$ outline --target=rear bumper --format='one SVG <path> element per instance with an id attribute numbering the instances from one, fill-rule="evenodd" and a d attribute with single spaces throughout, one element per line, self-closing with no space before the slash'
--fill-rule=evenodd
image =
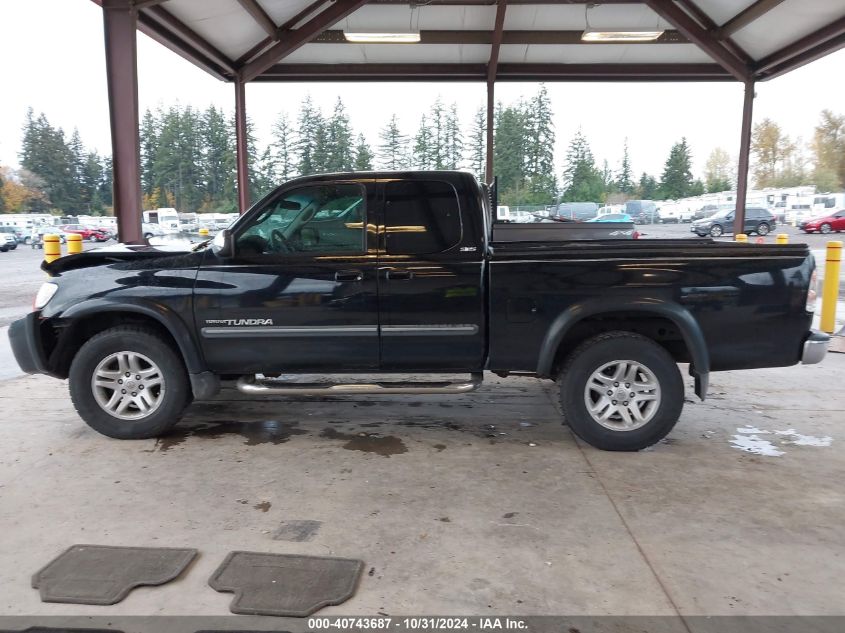
<path id="1" fill-rule="evenodd" d="M 33 312 L 11 324 L 8 331 L 8 335 L 13 353 L 18 364 L 22 371 L 29 374 L 40 373 L 48 373 L 46 361 L 41 343 L 38 318 L 38 313 Z"/>
<path id="2" fill-rule="evenodd" d="M 830 338 L 827 334 L 816 331 L 812 331 L 804 344 L 801 359 L 802 364 L 815 364 L 822 361 L 828 350 Z"/>

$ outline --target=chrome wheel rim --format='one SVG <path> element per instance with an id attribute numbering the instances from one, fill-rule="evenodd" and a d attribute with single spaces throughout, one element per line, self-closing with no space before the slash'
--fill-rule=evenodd
<path id="1" fill-rule="evenodd" d="M 588 412 L 594 421 L 606 428 L 616 431 L 630 431 L 638 429 L 650 422 L 659 409 L 661 401 L 661 392 L 659 383 L 654 373 L 646 366 L 638 362 L 630 360 L 616 360 L 605 364 L 596 369 L 587 380 L 584 391 L 584 401 Z"/>
<path id="2" fill-rule="evenodd" d="M 99 406 L 108 414 L 122 420 L 136 420 L 145 418 L 157 410 L 164 398 L 165 392 L 165 382 L 162 372 L 152 360 L 144 355 L 133 351 L 120 351 L 106 357 L 96 367 L 92 376 L 91 385 L 94 397 Z"/>
<path id="3" fill-rule="evenodd" d="M 826 234 L 831 232 L 831 228 L 829 225 L 825 224 L 823 224 L 820 229 L 821 232 Z"/>
<path id="4" fill-rule="evenodd" d="M 711 230 L 711 234 L 716 237 L 721 236 L 722 232 L 722 228 L 717 225 L 718 226 L 714 226 Z"/>

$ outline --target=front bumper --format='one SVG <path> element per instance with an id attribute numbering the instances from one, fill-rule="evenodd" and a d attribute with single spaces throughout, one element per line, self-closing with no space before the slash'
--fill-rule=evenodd
<path id="1" fill-rule="evenodd" d="M 38 320 L 39 314 L 34 312 L 10 324 L 8 335 L 13 353 L 18 364 L 22 371 L 29 374 L 40 373 L 48 373 L 47 364 L 41 343 L 39 324 Z"/>
<path id="2" fill-rule="evenodd" d="M 801 361 L 804 364 L 815 364 L 822 361 L 828 350 L 830 339 L 829 335 L 813 330 L 810 334 L 803 346 Z"/>

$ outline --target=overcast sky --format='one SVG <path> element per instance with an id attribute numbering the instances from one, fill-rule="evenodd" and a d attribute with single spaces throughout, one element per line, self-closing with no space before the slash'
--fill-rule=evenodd
<path id="1" fill-rule="evenodd" d="M 0 0 L 0 58 L 3 64 L 0 97 L 0 164 L 16 165 L 23 120 L 28 105 L 70 133 L 76 127 L 87 145 L 108 154 L 110 146 L 101 10 L 89 0 Z M 685 135 L 693 149 L 696 175 L 700 175 L 706 156 L 718 145 L 737 155 L 743 89 L 735 83 L 607 84 L 550 83 L 548 87 L 553 106 L 557 138 L 556 163 L 562 165 L 566 144 L 579 125 L 584 129 L 599 163 L 606 158 L 615 170 L 621 157 L 623 138 L 628 137 L 635 174 L 647 171 L 659 177 L 671 144 Z M 261 147 L 267 142 L 271 125 L 280 111 L 287 111 L 293 121 L 302 98 L 309 93 L 328 115 L 338 94 L 342 96 L 356 133 L 361 131 L 375 147 L 379 131 L 394 111 L 406 133 L 413 134 L 423 113 L 439 94 L 446 103 L 457 102 L 465 127 L 485 98 L 484 84 L 308 84 L 292 84 L 255 84 L 247 86 L 247 109 L 255 123 Z M 780 123 L 790 135 L 809 139 L 823 107 L 845 113 L 845 51 L 841 51 L 776 80 L 758 84 L 754 120 L 770 117 Z M 233 85 L 220 82 L 139 32 L 139 84 L 141 110 L 177 102 L 203 108 L 212 103 L 231 111 L 234 97 Z M 497 83 L 497 98 L 508 104 L 535 92 L 536 84 Z"/>

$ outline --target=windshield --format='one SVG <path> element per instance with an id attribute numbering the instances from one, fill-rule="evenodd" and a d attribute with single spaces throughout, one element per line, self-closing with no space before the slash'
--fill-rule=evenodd
<path id="1" fill-rule="evenodd" d="M 721 218 L 726 217 L 732 214 L 734 210 L 732 209 L 725 209 L 717 212 L 712 216 L 710 217 L 715 218 Z"/>

